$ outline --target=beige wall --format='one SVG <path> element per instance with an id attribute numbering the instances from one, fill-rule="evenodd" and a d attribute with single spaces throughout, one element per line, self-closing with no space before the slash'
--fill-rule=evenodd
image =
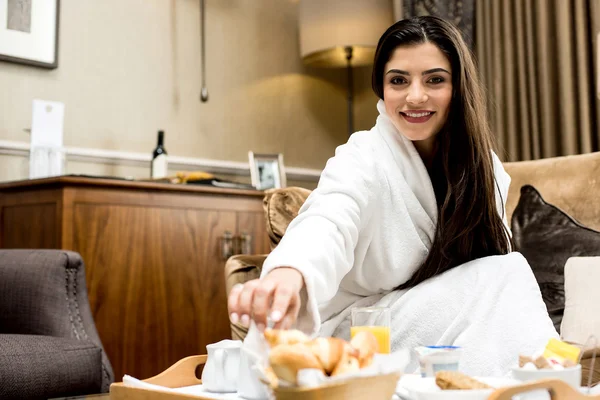
<path id="1" fill-rule="evenodd" d="M 210 98 L 208 103 L 199 102 L 200 81 L 199 0 L 61 0 L 59 69 L 46 70 L 4 62 L 0 63 L 0 140 L 29 141 L 24 129 L 30 126 L 32 98 L 65 102 L 64 143 L 68 146 L 149 153 L 154 147 L 158 128 L 166 130 L 166 147 L 171 155 L 246 162 L 248 151 L 284 153 L 286 166 L 321 169 L 336 147 L 346 141 L 345 71 L 310 69 L 304 67 L 299 57 L 297 30 L 297 0 L 207 0 L 206 29 L 207 78 Z M 355 72 L 356 108 L 355 129 L 368 129 L 374 123 L 376 98 L 370 90 L 370 70 L 362 69 Z M 114 174 L 144 177 L 149 173 L 145 168 L 68 163 L 68 173 Z M 15 156 L 0 156 L 0 180 L 26 177 L 28 164 Z"/>

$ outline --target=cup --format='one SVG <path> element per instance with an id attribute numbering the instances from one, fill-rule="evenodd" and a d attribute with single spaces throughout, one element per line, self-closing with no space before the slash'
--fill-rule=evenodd
<path id="1" fill-rule="evenodd" d="M 416 353 L 418 354 L 421 374 L 422 377 L 434 377 L 438 371 L 455 371 L 459 370 L 460 361 L 463 351 L 461 347 L 457 346 L 445 346 L 423 346 L 415 348 Z"/>
<path id="2" fill-rule="evenodd" d="M 239 372 L 241 341 L 237 340 L 223 340 L 217 343 L 206 345 L 207 349 L 208 357 L 202 373 L 202 385 L 208 392 L 225 393 L 237 392 L 237 384 Z"/>
<path id="3" fill-rule="evenodd" d="M 358 332 L 365 331 L 371 332 L 377 339 L 379 347 L 379 353 L 384 354 L 389 354 L 391 350 L 390 334 L 391 330 L 391 320 L 389 307 L 358 307 L 351 310 L 351 338 L 355 336 Z"/>

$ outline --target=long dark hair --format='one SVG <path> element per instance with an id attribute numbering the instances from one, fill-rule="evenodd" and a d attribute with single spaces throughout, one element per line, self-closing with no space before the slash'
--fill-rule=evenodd
<path id="1" fill-rule="evenodd" d="M 451 63 L 453 91 L 448 118 L 443 128 L 436 136 L 436 149 L 430 173 L 438 206 L 438 220 L 433 244 L 425 261 L 399 289 L 409 288 L 452 268 L 475 259 L 492 255 L 508 254 L 511 244 L 501 217 L 497 211 L 495 193 L 496 185 L 494 174 L 492 153 L 494 142 L 488 122 L 484 91 L 471 53 L 457 28 L 443 19 L 431 16 L 423 16 L 400 21 L 391 26 L 380 39 L 376 51 L 372 76 L 372 87 L 377 96 L 383 99 L 383 79 L 385 66 L 396 47 L 431 43 L 437 46 L 447 57 Z"/>

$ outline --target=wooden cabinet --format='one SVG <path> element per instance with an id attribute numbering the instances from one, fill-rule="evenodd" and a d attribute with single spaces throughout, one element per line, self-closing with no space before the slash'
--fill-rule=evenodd
<path id="1" fill-rule="evenodd" d="M 186 356 L 205 353 L 207 344 L 230 337 L 224 278 L 224 259 L 221 252 L 222 237 L 228 230 L 234 237 L 246 233 L 252 238 L 249 251 L 253 253 L 268 253 L 269 247 L 262 207 L 263 192 L 213 188 L 194 185 L 177 185 L 75 177 L 62 177 L 0 184 L 0 248 L 55 248 L 73 250 L 80 253 L 86 265 L 89 300 L 97 328 L 118 380 L 126 373 L 139 378 L 146 378 L 161 372 L 176 361 Z"/>

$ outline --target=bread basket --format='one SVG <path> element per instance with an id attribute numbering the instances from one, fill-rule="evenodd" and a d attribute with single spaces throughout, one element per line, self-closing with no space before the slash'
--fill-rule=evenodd
<path id="1" fill-rule="evenodd" d="M 392 373 L 392 374 L 363 377 L 357 377 L 342 381 L 337 381 L 313 388 L 289 387 L 281 387 L 273 388 L 272 390 L 277 400 L 315 400 L 319 399 L 336 400 L 390 400 L 395 392 L 397 383 L 400 377 L 400 373 Z"/>

